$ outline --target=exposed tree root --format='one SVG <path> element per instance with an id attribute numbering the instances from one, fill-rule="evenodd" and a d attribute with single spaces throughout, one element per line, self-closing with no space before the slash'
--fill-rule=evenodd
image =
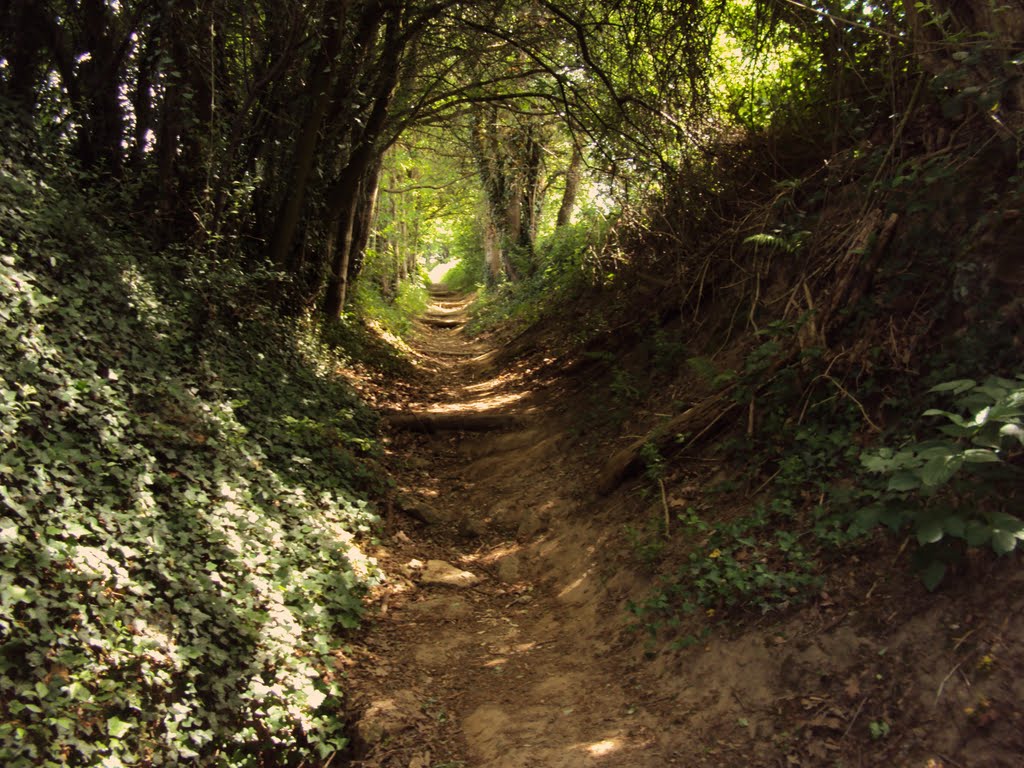
<path id="1" fill-rule="evenodd" d="M 685 433 L 692 436 L 685 441 L 688 448 L 712 435 L 716 426 L 729 414 L 738 408 L 739 404 L 729 399 L 731 387 L 706 398 L 684 412 L 674 417 L 666 423 L 660 425 L 615 454 L 607 461 L 598 479 L 597 490 L 603 495 L 609 495 L 628 477 L 640 468 L 643 462 L 642 455 L 645 445 L 652 444 L 659 450 L 675 440 L 678 434 Z"/>
<path id="2" fill-rule="evenodd" d="M 420 317 L 420 320 L 423 324 L 439 328 L 454 328 L 463 326 L 466 322 L 465 318 L 461 318 L 454 316 L 446 316 L 425 315 Z"/>

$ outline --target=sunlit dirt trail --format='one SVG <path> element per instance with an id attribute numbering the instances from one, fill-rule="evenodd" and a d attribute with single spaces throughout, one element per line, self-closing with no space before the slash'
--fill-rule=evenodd
<path id="1" fill-rule="evenodd" d="M 467 298 L 436 294 L 413 343 L 426 373 L 420 389 L 399 405 L 398 414 L 421 414 L 426 432 L 394 431 L 390 445 L 402 496 L 388 523 L 377 555 L 389 577 L 375 598 L 369 634 L 353 653 L 358 766 L 439 766 L 654 766 L 684 764 L 657 750 L 655 719 L 641 704 L 652 697 L 632 683 L 625 664 L 602 634 L 592 556 L 602 544 L 599 531 L 589 529 L 581 502 L 587 498 L 587 472 L 563 429 L 558 397 L 525 361 L 502 370 L 492 365 L 495 351 L 466 337 L 461 330 Z M 471 417 L 500 415 L 513 428 L 431 431 L 431 418 L 441 414 Z M 436 575 L 458 584 L 430 584 Z"/>

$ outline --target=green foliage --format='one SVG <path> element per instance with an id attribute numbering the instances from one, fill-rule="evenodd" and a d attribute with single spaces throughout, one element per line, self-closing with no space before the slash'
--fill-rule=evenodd
<path id="1" fill-rule="evenodd" d="M 450 247 L 450 255 L 458 262 L 445 276 L 443 283 L 453 290 L 464 292 L 474 291 L 486 282 L 486 263 L 482 244 L 483 234 L 476 218 L 473 217 L 460 221 L 454 232 Z"/>
<path id="2" fill-rule="evenodd" d="M 941 417 L 942 422 L 933 430 L 941 435 L 928 440 L 908 442 L 897 449 L 886 447 L 863 453 L 862 464 L 867 472 L 887 478 L 885 486 L 878 489 L 878 500 L 859 512 L 859 523 L 866 526 L 881 522 L 896 530 L 909 524 L 920 546 L 918 560 L 923 581 L 930 590 L 938 586 L 945 574 L 947 561 L 957 551 L 949 546 L 952 539 L 973 547 L 989 546 L 999 555 L 1013 551 L 1024 537 L 1024 523 L 1016 514 L 1022 470 L 1017 465 L 1024 452 L 1024 374 L 1012 379 L 993 377 L 979 383 L 970 379 L 955 380 L 930 388 L 930 392 L 954 397 L 954 410 L 928 409 L 923 417 Z"/>
<path id="3" fill-rule="evenodd" d="M 653 485 L 657 485 L 664 477 L 666 465 L 666 460 L 654 442 L 645 442 L 640 450 L 640 458 L 644 465 L 644 476 L 647 481 Z"/>
<path id="4" fill-rule="evenodd" d="M 578 295 L 586 286 L 598 284 L 602 279 L 600 254 L 613 218 L 604 216 L 595 210 L 582 211 L 577 223 L 559 228 L 539 243 L 533 258 L 533 267 L 528 277 L 518 281 L 504 281 L 485 288 L 472 308 L 473 318 L 470 328 L 476 332 L 501 326 L 512 330 L 521 330 L 532 325 Z M 446 283 L 455 287 L 467 272 L 460 270 Z M 479 253 L 479 265 L 483 270 L 483 256 Z"/>
<path id="5" fill-rule="evenodd" d="M 414 318 L 420 315 L 426 310 L 429 298 L 424 278 L 418 277 L 400 282 L 395 295 L 391 300 L 382 295 L 378 285 L 371 280 L 360 280 L 356 285 L 350 311 L 352 315 L 366 321 L 376 322 L 386 331 L 397 337 L 404 337 L 412 330 Z"/>
<path id="6" fill-rule="evenodd" d="M 784 227 L 769 233 L 759 233 L 749 236 L 743 240 L 743 244 L 751 246 L 756 249 L 763 249 L 773 251 L 780 251 L 790 254 L 794 254 L 800 251 L 811 232 L 805 230 L 793 231 L 788 231 Z"/>
<path id="7" fill-rule="evenodd" d="M 688 350 L 685 341 L 679 336 L 675 336 L 660 327 L 653 330 L 650 335 L 652 350 L 651 363 L 654 370 L 663 373 L 669 373 L 675 371 L 683 360 L 688 357 Z"/>
<path id="8" fill-rule="evenodd" d="M 687 358 L 687 365 L 704 380 L 711 389 L 717 389 L 733 381 L 736 377 L 736 372 L 729 370 L 720 371 L 711 358 L 704 356 L 695 356 Z"/>
<path id="9" fill-rule="evenodd" d="M 766 492 L 770 500 L 758 504 L 752 513 L 727 521 L 716 520 L 705 510 L 689 509 L 677 517 L 682 524 L 674 534 L 688 551 L 682 564 L 664 577 L 650 596 L 630 608 L 653 636 L 665 628 L 678 635 L 674 647 L 687 647 L 704 636 L 695 629 L 715 616 L 740 612 L 766 613 L 796 605 L 816 593 L 830 558 L 864 537 L 864 529 L 850 525 L 849 492 L 838 480 L 851 474 L 860 453 L 853 436 L 859 424 L 859 412 L 849 404 L 838 408 L 830 397 L 822 404 L 807 406 L 808 421 L 795 427 L 791 411 L 800 405 L 799 391 L 782 371 L 777 381 L 761 390 L 757 402 L 761 420 L 755 435 L 739 434 L 722 444 L 733 463 L 746 468 L 711 490 L 723 498 L 714 504 L 724 507 L 730 494 L 746 488 Z M 778 353 L 778 342 L 773 339 L 752 351 L 738 380 L 741 386 L 753 380 Z M 699 358 L 687 361 L 711 378 L 721 375 L 709 360 Z M 642 556 L 650 539 L 638 537 L 633 548 Z M 789 330 L 768 326 L 765 334 L 773 336 Z"/>
<path id="10" fill-rule="evenodd" d="M 553 231 L 538 244 L 536 258 L 544 275 L 545 282 L 558 293 L 571 293 L 578 288 L 580 282 L 592 285 L 602 284 L 604 277 L 601 254 L 610 229 L 617 218 L 613 215 L 605 215 L 594 208 L 585 208 L 578 213 L 575 223 L 559 227 Z"/>
<path id="11" fill-rule="evenodd" d="M 951 64 L 929 81 L 929 88 L 939 101 L 943 117 L 953 120 L 961 119 L 972 110 L 982 114 L 998 114 L 1000 108 L 1012 94 L 1020 75 L 1020 69 L 1024 62 L 1024 55 L 1017 53 L 1008 59 L 1008 51 L 993 39 L 980 38 L 972 40 L 965 39 L 963 35 L 947 34 L 946 41 L 950 54 Z"/>
<path id="12" fill-rule="evenodd" d="M 878 720 L 869 722 L 869 732 L 873 740 L 880 740 L 888 737 L 891 732 L 891 726 L 886 720 Z"/>
<path id="13" fill-rule="evenodd" d="M 591 379 L 587 394 L 586 420 L 591 426 L 601 423 L 606 425 L 620 423 L 629 417 L 643 397 L 642 382 L 624 366 L 617 355 L 609 350 L 595 350 L 584 353 L 584 357 L 600 362 L 605 372 Z M 654 443 L 644 446 L 645 458 L 653 462 L 655 467 L 665 465 Z M 649 479 L 657 481 L 653 475 Z"/>
<path id="14" fill-rule="evenodd" d="M 337 712 L 342 694 L 332 659 L 342 633 L 358 624 L 363 589 L 376 578 L 374 563 L 360 552 L 354 536 L 368 533 L 376 518 L 364 495 L 373 482 L 362 457 L 375 450 L 372 418 L 335 372 L 341 361 L 318 341 L 310 328 L 274 321 L 253 303 L 268 270 L 226 273 L 211 256 L 154 252 L 150 243 L 116 231 L 115 214 L 100 197 L 79 196 L 65 177 L 49 178 L 9 162 L 0 167 L 0 412 L 0 764 L 11 766 L 202 764 L 232 766 L 295 762 L 298 751 L 331 755 L 347 741 Z"/>
<path id="15" fill-rule="evenodd" d="M 627 525 L 624 529 L 631 548 L 636 558 L 646 566 L 652 566 L 660 560 L 665 550 L 666 544 L 666 539 L 661 521 L 658 516 L 651 516 L 643 526 Z"/>
<path id="16" fill-rule="evenodd" d="M 906 49 L 893 45 L 891 32 L 903 22 L 902 8 L 867 4 L 847 5 L 824 25 L 818 13 L 825 7 L 805 4 L 766 14 L 763 4 L 732 1 L 723 7 L 722 26 L 715 40 L 713 56 L 718 68 L 711 82 L 712 97 L 718 112 L 750 130 L 796 131 L 805 145 L 825 141 L 826 130 L 836 137 L 857 132 L 865 123 L 865 114 L 884 108 L 883 97 L 906 65 L 899 57 Z"/>
<path id="17" fill-rule="evenodd" d="M 815 549 L 830 543 L 817 533 L 826 529 L 816 525 L 808 532 L 814 534 L 804 543 L 805 535 L 792 533 L 797 514 L 789 503 L 777 502 L 770 505 L 760 505 L 749 515 L 727 522 L 712 524 L 691 508 L 678 515 L 682 536 L 695 543 L 684 564 L 642 603 L 630 605 L 630 610 L 643 621 L 652 635 L 663 627 L 680 628 L 685 617 L 701 613 L 710 619 L 720 611 L 739 610 L 766 613 L 799 603 L 821 584 Z M 814 514 L 819 520 L 826 515 L 820 508 Z"/>

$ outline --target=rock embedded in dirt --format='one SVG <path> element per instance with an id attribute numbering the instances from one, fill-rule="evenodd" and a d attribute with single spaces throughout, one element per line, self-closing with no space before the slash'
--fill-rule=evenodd
<path id="1" fill-rule="evenodd" d="M 474 586 L 481 581 L 480 577 L 468 571 L 462 570 L 444 560 L 428 560 L 421 576 L 421 584 L 447 586 L 458 588 L 466 588 Z"/>
<path id="2" fill-rule="evenodd" d="M 521 521 L 517 530 L 517 536 L 522 540 L 529 539 L 548 529 L 548 519 L 547 515 L 538 511 L 534 511 L 527 514 Z"/>
<path id="3" fill-rule="evenodd" d="M 485 521 L 475 516 L 467 515 L 460 519 L 458 525 L 458 532 L 461 537 L 469 539 L 481 537 L 487 533 L 487 525 Z"/>
<path id="4" fill-rule="evenodd" d="M 498 579 L 504 583 L 509 584 L 519 582 L 521 575 L 521 561 L 516 555 L 508 555 L 497 562 L 497 573 Z"/>
<path id="5" fill-rule="evenodd" d="M 418 721 L 424 719 L 419 702 L 412 691 L 398 691 L 392 696 L 374 701 L 368 706 L 355 724 L 353 730 L 357 749 L 364 754 L 387 738 L 413 726 Z"/>
<path id="6" fill-rule="evenodd" d="M 398 543 L 402 544 L 411 545 L 413 542 L 405 532 L 399 529 L 391 538 Z"/>
<path id="7" fill-rule="evenodd" d="M 396 499 L 396 506 L 401 512 L 429 525 L 434 525 L 452 521 L 452 516 L 434 507 L 423 500 L 400 494 Z"/>

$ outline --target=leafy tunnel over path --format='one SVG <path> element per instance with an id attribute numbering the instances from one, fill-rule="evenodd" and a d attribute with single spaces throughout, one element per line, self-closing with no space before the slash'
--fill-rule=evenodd
<path id="1" fill-rule="evenodd" d="M 1024 4 L 1009 2 L 824 3 L 787 0 L 644 2 L 393 0 L 9 1 L 0 5 L 0 410 L 0 761 L 5 765 L 421 765 L 833 765 L 1017 765 L 1021 752 L 1018 561 L 1021 446 Z M 425 267 L 455 261 L 446 294 L 425 289 Z M 427 576 L 473 585 L 454 595 Z M 354 634 L 368 605 L 377 622 Z"/>

